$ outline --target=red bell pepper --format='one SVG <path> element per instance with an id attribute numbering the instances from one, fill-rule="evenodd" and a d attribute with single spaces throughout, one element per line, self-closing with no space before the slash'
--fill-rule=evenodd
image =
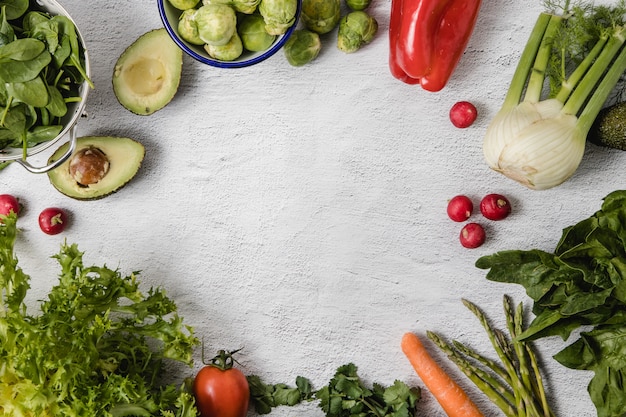
<path id="1" fill-rule="evenodd" d="M 482 0 L 392 0 L 389 34 L 390 49 L 389 64 L 392 75 L 407 84 L 419 84 L 427 91 L 439 91 L 445 86 L 457 65 L 473 32 Z"/>

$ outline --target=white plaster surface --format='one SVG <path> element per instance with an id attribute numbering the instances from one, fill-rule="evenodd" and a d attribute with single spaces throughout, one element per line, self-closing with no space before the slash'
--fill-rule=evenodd
<path id="1" fill-rule="evenodd" d="M 127 273 L 138 270 L 143 287 L 163 286 L 179 305 L 181 315 L 205 342 L 208 350 L 244 348 L 239 358 L 243 370 L 271 382 L 293 382 L 298 375 L 306 376 L 319 388 L 327 383 L 338 366 L 354 361 L 364 381 L 391 384 L 396 378 L 423 387 L 398 347 L 403 332 L 434 330 L 491 354 L 490 345 L 473 315 L 460 302 L 465 297 L 479 305 L 502 326 L 501 299 L 505 292 L 518 301 L 530 301 L 517 286 L 490 283 L 473 264 L 479 256 L 506 249 L 554 249 L 563 229 L 594 213 L 607 193 L 624 187 L 625 153 L 590 146 L 578 171 L 569 182 L 548 191 L 531 191 L 490 170 L 482 158 L 482 138 L 489 120 L 499 108 L 521 51 L 541 6 L 540 1 L 485 1 L 470 44 L 446 89 L 433 94 L 397 81 L 389 74 L 387 35 L 390 0 L 374 0 L 371 11 L 380 24 L 378 38 L 359 52 L 347 56 L 335 47 L 335 33 L 323 37 L 324 49 L 316 61 L 306 67 L 292 68 L 281 53 L 254 67 L 235 70 L 215 69 L 185 57 L 181 86 L 174 100 L 164 109 L 148 117 L 134 115 L 118 105 L 110 84 L 114 63 L 123 50 L 141 34 L 162 26 L 155 0 L 65 0 L 61 3 L 71 13 L 88 43 L 96 88 L 88 97 L 87 116 L 79 121 L 78 134 L 130 136 L 146 145 L 146 159 L 137 177 L 119 192 L 99 201 L 77 202 L 56 192 L 45 175 L 30 174 L 16 163 L 0 173 L 0 191 L 17 195 L 25 205 L 17 250 L 23 269 L 33 277 L 29 302 L 34 306 L 55 282 L 58 269 L 52 256 L 63 240 L 78 243 L 87 264 L 106 264 Z M 482 247 L 468 251 L 457 242 L 461 225 L 446 218 L 447 199 L 463 192 L 477 201 L 491 191 L 509 195 L 514 213 L 502 222 L 487 222 L 477 213 L 471 219 L 485 224 L 489 238 Z M 537 344 L 546 369 L 550 396 L 559 416 L 591 417 L 596 413 L 585 389 L 591 374 L 565 369 L 550 357 L 565 345 L 558 339 L 546 339 Z M 46 206 L 59 206 L 71 211 L 71 224 L 65 234 L 46 236 L 37 227 L 37 214 Z M 462 130 L 451 126 L 447 110 L 458 100 L 474 101 L 481 115 L 473 127 Z M 467 386 L 488 417 L 501 415 L 449 362 L 442 363 Z M 320 416 L 321 411 L 314 405 L 274 410 L 276 416 Z M 425 389 L 418 416 L 441 417 L 445 415 Z M 186 368 L 179 378 L 194 372 Z"/>

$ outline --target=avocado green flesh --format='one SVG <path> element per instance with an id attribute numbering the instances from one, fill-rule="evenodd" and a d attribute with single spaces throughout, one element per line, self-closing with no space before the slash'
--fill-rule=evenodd
<path id="1" fill-rule="evenodd" d="M 161 28 L 150 31 L 141 36 L 126 49 L 119 58 L 115 66 L 112 81 L 114 93 L 120 104 L 133 113 L 140 115 L 149 115 L 165 107 L 176 94 L 181 78 L 183 58 L 181 50 L 170 37 L 165 29 Z"/>
<path id="2" fill-rule="evenodd" d="M 100 149 L 108 158 L 110 164 L 108 172 L 99 182 L 88 185 L 79 184 L 70 174 L 69 166 L 72 156 L 56 168 L 48 172 L 48 176 L 51 183 L 58 191 L 69 197 L 80 200 L 90 200 L 102 198 L 117 191 L 129 182 L 137 174 L 145 155 L 145 149 L 142 144 L 130 138 L 106 136 L 77 137 L 77 145 L 73 155 L 82 149 L 92 147 Z M 65 154 L 70 144 L 66 143 L 57 149 L 49 159 L 50 164 Z"/>
<path id="3" fill-rule="evenodd" d="M 588 138 L 590 142 L 598 145 L 626 151 L 626 102 L 613 105 L 602 110 L 596 119 L 589 133 Z"/>

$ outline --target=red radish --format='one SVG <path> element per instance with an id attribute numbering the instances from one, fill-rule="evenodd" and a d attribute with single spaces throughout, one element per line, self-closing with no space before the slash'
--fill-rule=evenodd
<path id="1" fill-rule="evenodd" d="M 61 233 L 65 229 L 67 221 L 67 216 L 64 210 L 54 207 L 44 209 L 39 216 L 39 224 L 42 231 L 47 234 L 51 235 L 55 235 Z"/>
<path id="2" fill-rule="evenodd" d="M 17 198 L 9 194 L 2 194 L 0 197 L 0 215 L 7 216 L 10 212 L 14 212 L 15 214 L 19 214 L 20 208 Z"/>
<path id="3" fill-rule="evenodd" d="M 463 247 L 472 249 L 480 246 L 484 243 L 486 238 L 486 234 L 484 228 L 480 224 L 476 223 L 467 223 L 462 229 L 460 235 L 460 241 Z"/>
<path id="4" fill-rule="evenodd" d="M 447 213 L 451 220 L 458 222 L 462 222 L 466 220 L 471 216 L 473 209 L 473 204 L 470 198 L 464 195 L 458 195 L 449 200 L 447 208 Z"/>
<path id="5" fill-rule="evenodd" d="M 510 214 L 511 210 L 511 205 L 509 201 L 505 196 L 498 194 L 493 193 L 487 195 L 481 200 L 480 205 L 480 210 L 484 217 L 491 220 L 501 220 L 505 218 Z"/>
<path id="6" fill-rule="evenodd" d="M 477 110 L 475 106 L 471 103 L 467 101 L 461 101 L 454 104 L 450 110 L 449 116 L 452 123 L 455 127 L 460 128 L 467 128 L 473 124 L 477 117 Z"/>

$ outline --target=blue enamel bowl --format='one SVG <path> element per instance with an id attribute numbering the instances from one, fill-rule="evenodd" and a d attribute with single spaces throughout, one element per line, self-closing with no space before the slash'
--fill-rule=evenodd
<path id="1" fill-rule="evenodd" d="M 302 0 L 298 0 L 296 15 L 296 21 L 284 34 L 277 36 L 273 44 L 266 50 L 259 52 L 244 51 L 238 59 L 231 61 L 224 61 L 215 59 L 208 54 L 202 46 L 194 45 L 189 43 L 180 37 L 177 30 L 179 18 L 182 12 L 171 5 L 168 0 L 157 0 L 160 15 L 165 28 L 175 43 L 187 54 L 198 61 L 211 66 L 219 68 L 241 68 L 257 64 L 271 57 L 282 48 L 297 26 L 302 4 Z"/>

